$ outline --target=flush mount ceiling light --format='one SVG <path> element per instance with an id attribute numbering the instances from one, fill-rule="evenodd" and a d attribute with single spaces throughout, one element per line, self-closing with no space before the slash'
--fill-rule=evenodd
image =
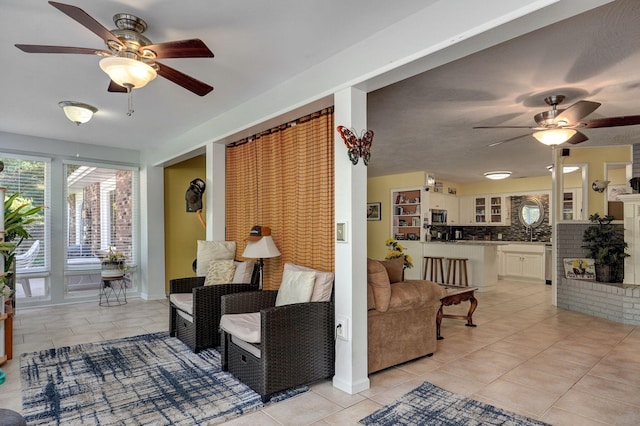
<path id="1" fill-rule="evenodd" d="M 552 129 L 539 131 L 532 134 L 532 136 L 542 143 L 546 145 L 553 146 L 561 144 L 565 142 L 569 139 L 576 134 L 576 130 L 572 129 L 560 128 Z"/>
<path id="2" fill-rule="evenodd" d="M 92 118 L 93 114 L 97 112 L 98 109 L 90 105 L 83 103 L 71 101 L 63 101 L 58 104 L 63 110 L 67 118 L 78 125 L 83 124 L 87 122 Z"/>
<path id="3" fill-rule="evenodd" d="M 563 166 L 563 173 L 565 174 L 574 172 L 580 169 L 580 167 L 578 166 Z M 553 169 L 553 165 L 549 165 L 545 168 L 551 172 Z"/>
<path id="4" fill-rule="evenodd" d="M 494 180 L 498 180 L 507 178 L 511 176 L 512 172 L 510 171 L 493 171 L 484 173 L 484 177 Z"/>

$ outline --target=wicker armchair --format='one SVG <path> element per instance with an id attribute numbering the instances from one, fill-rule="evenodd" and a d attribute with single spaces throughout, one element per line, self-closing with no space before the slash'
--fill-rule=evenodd
<path id="1" fill-rule="evenodd" d="M 275 307 L 277 291 L 257 291 L 222 296 L 222 315 L 228 314 L 260 312 L 261 344 L 239 341 L 223 330 L 221 340 L 222 370 L 230 372 L 240 380 L 261 395 L 263 402 L 268 401 L 273 393 L 297 386 L 333 376 L 335 356 L 334 343 L 334 299 L 332 291 L 331 301 L 298 303 Z"/>
<path id="2" fill-rule="evenodd" d="M 204 286 L 205 277 L 189 277 L 170 280 L 170 301 L 172 294 L 192 294 L 192 304 L 189 309 L 173 301 L 170 302 L 169 332 L 171 337 L 177 337 L 190 347 L 196 353 L 203 349 L 220 346 L 219 326 L 221 315 L 221 299 L 223 295 L 254 290 L 259 290 L 259 271 L 257 263 L 254 267 L 250 283 L 240 283 L 220 284 Z"/>

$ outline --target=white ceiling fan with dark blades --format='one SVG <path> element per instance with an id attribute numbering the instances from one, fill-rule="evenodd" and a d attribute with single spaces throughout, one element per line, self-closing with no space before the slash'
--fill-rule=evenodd
<path id="1" fill-rule="evenodd" d="M 142 34 L 147 30 L 147 23 L 136 16 L 126 13 L 119 13 L 112 17 L 117 28 L 110 31 L 83 10 L 75 6 L 49 1 L 51 5 L 99 36 L 105 43 L 107 49 L 98 49 L 75 47 L 39 45 L 15 44 L 17 48 L 28 53 L 87 54 L 101 56 L 100 67 L 112 79 L 108 87 L 108 92 L 127 92 L 144 86 L 159 75 L 200 96 L 204 96 L 213 90 L 213 87 L 205 83 L 157 61 L 157 59 L 176 58 L 201 58 L 214 56 L 205 43 L 198 39 L 181 40 L 154 44 Z M 130 104 L 129 115 L 133 112 Z"/>
<path id="2" fill-rule="evenodd" d="M 640 124 L 640 115 L 612 117 L 589 120 L 583 119 L 602 105 L 596 102 L 582 100 L 577 102 L 565 109 L 560 109 L 556 107 L 564 101 L 565 95 L 554 95 L 545 98 L 545 102 L 553 108 L 535 115 L 533 120 L 538 124 L 534 126 L 475 126 L 474 129 L 490 129 L 501 128 L 528 129 L 536 131 L 531 134 L 521 135 L 490 144 L 491 147 L 532 135 L 539 141 L 547 145 L 557 145 L 562 143 L 577 144 L 588 140 L 587 136 L 578 130 L 603 127 L 611 127 L 635 125 Z"/>

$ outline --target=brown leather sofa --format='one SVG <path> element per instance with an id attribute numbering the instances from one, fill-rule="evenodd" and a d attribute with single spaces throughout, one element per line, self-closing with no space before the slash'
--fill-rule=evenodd
<path id="1" fill-rule="evenodd" d="M 367 269 L 368 275 L 367 297 L 368 307 L 368 372 L 372 373 L 420 357 L 433 354 L 437 350 L 436 329 L 436 317 L 441 303 L 440 299 L 446 294 L 446 290 L 437 284 L 430 281 L 403 279 L 403 258 L 382 261 L 368 259 Z"/>

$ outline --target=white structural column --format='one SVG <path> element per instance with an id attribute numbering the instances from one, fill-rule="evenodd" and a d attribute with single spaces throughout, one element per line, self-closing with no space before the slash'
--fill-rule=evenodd
<path id="1" fill-rule="evenodd" d="M 155 166 L 145 163 L 140 172 L 140 197 L 141 204 L 140 215 L 140 233 L 141 237 L 140 252 L 140 297 L 147 300 L 158 300 L 166 298 L 164 261 L 165 257 L 164 246 L 164 168 L 160 166 Z"/>
<path id="2" fill-rule="evenodd" d="M 226 170 L 226 146 L 221 143 L 209 142 L 206 147 L 206 188 L 205 192 L 206 228 L 206 239 L 213 241 L 224 241 L 226 238 L 226 215 L 225 211 L 226 199 L 226 182 L 225 178 Z"/>
<path id="3" fill-rule="evenodd" d="M 346 147 L 339 133 L 334 129 L 335 165 L 335 224 L 344 224 L 345 230 L 344 241 L 335 241 L 335 300 L 336 320 L 341 321 L 346 327 L 346 339 L 340 338 L 336 339 L 336 365 L 333 385 L 340 390 L 353 394 L 369 388 L 369 381 L 367 373 L 367 288 L 367 232 L 366 211 L 367 189 L 367 169 L 361 158 L 356 166 L 348 158 Z M 358 134 L 366 128 L 366 92 L 353 88 L 347 88 L 334 94 L 334 127 L 341 125 L 355 130 Z"/>
<path id="4" fill-rule="evenodd" d="M 624 204 L 624 240 L 628 244 L 627 253 L 631 256 L 624 258 L 624 284 L 640 285 L 640 252 L 640 194 L 630 194 L 628 195 L 620 195 L 619 198 Z"/>

